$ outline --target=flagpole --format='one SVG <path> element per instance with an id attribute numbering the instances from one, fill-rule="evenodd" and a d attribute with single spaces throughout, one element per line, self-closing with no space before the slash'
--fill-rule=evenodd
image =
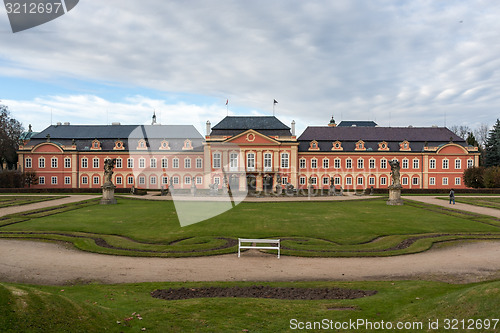
<path id="1" fill-rule="evenodd" d="M 273 116 L 275 116 L 275 105 L 278 103 L 275 98 L 273 101 Z"/>
<path id="2" fill-rule="evenodd" d="M 226 101 L 226 105 L 227 117 L 228 115 L 228 98 Z"/>

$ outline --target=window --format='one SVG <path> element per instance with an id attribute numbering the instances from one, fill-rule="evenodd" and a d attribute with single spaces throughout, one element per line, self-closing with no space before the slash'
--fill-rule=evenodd
<path id="1" fill-rule="evenodd" d="M 150 179 L 150 184 L 155 185 L 156 185 L 157 181 L 157 177 L 155 176 L 151 176 Z"/>
<path id="2" fill-rule="evenodd" d="M 381 169 L 386 169 L 387 167 L 387 161 L 386 159 L 382 159 L 380 162 L 380 165 Z"/>
<path id="3" fill-rule="evenodd" d="M 174 176 L 172 180 L 174 185 L 177 184 L 179 184 L 179 177 L 178 176 Z"/>
<path id="4" fill-rule="evenodd" d="M 317 183 L 317 178 L 315 177 L 311 177 L 311 183 L 312 185 L 316 185 Z"/>
<path id="5" fill-rule="evenodd" d="M 189 185 L 190 183 L 191 185 L 191 177 L 189 176 L 185 176 L 184 181 L 184 183 Z"/>
<path id="6" fill-rule="evenodd" d="M 409 163 L 408 159 L 403 159 L 402 162 L 402 168 L 404 169 L 408 169 L 409 165 Z"/>
<path id="7" fill-rule="evenodd" d="M 312 169 L 316 169 L 317 167 L 317 160 L 318 159 L 315 158 L 311 159 L 311 167 Z"/>
<path id="8" fill-rule="evenodd" d="M 215 184 L 219 185 L 220 183 L 220 177 L 214 177 L 214 184 Z"/>
<path id="9" fill-rule="evenodd" d="M 166 158 L 162 158 L 161 161 L 161 168 L 168 168 L 168 159 Z"/>
<path id="10" fill-rule="evenodd" d="M 282 181 L 282 185 L 286 185 L 288 182 L 288 178 L 287 177 L 283 177 L 281 179 Z"/>
<path id="11" fill-rule="evenodd" d="M 88 184 L 88 177 L 87 176 L 83 176 L 82 179 L 82 184 L 86 184 L 84 185 Z"/>
<path id="12" fill-rule="evenodd" d="M 352 167 L 352 161 L 351 159 L 347 159 L 346 162 L 346 167 L 347 169 L 351 169 Z"/>
<path id="13" fill-rule="evenodd" d="M 155 158 L 151 158 L 150 161 L 150 168 L 157 168 L 157 159 Z"/>
<path id="14" fill-rule="evenodd" d="M 39 158 L 38 163 L 39 161 L 39 168 L 45 168 L 45 158 L 41 157 L 43 158 Z"/>
<path id="15" fill-rule="evenodd" d="M 474 166 L 474 161 L 472 159 L 468 159 L 470 160 L 467 160 L 467 168 L 470 168 Z"/>
<path id="16" fill-rule="evenodd" d="M 346 185 L 352 185 L 352 178 L 350 177 L 346 177 Z"/>
<path id="17" fill-rule="evenodd" d="M 412 180 L 412 185 L 418 185 L 419 183 L 419 178 L 417 177 L 413 177 Z"/>
<path id="18" fill-rule="evenodd" d="M 99 176 L 94 176 L 93 179 L 93 184 L 99 184 Z"/>
<path id="19" fill-rule="evenodd" d="M 429 180 L 429 185 L 435 185 L 435 177 L 430 177 Z"/>
<path id="20" fill-rule="evenodd" d="M 323 158 L 323 167 L 324 169 L 328 169 L 329 167 L 329 159 L 325 158 L 324 160 Z"/>
<path id="21" fill-rule="evenodd" d="M 196 161 L 196 168 L 202 168 L 203 166 L 203 160 L 201 158 L 197 158 Z"/>
<path id="22" fill-rule="evenodd" d="M 220 168 L 221 168 L 221 154 L 219 153 L 214 153 L 213 156 L 213 168 L 217 169 Z"/>
<path id="23" fill-rule="evenodd" d="M 99 168 L 99 160 L 98 158 L 94 158 L 93 161 L 93 168 Z"/>
<path id="24" fill-rule="evenodd" d="M 121 162 L 123 162 L 122 158 L 117 158 L 116 161 L 116 168 L 122 168 L 123 163 Z"/>
<path id="25" fill-rule="evenodd" d="M 122 177 L 121 176 L 117 176 L 116 179 L 116 184 L 121 185 L 122 183 Z"/>
<path id="26" fill-rule="evenodd" d="M 39 183 L 40 185 L 44 185 L 45 183 L 45 178 L 46 177 L 43 176 L 39 177 Z"/>
<path id="27" fill-rule="evenodd" d="M 265 153 L 264 156 L 264 171 L 271 171 L 272 169 L 272 154 L 270 153 Z"/>
<path id="28" fill-rule="evenodd" d="M 431 159 L 429 162 L 429 168 L 431 169 L 435 169 L 436 167 L 436 161 L 435 159 Z"/>
<path id="29" fill-rule="evenodd" d="M 357 185 L 363 185 L 363 177 L 357 177 Z"/>
<path id="30" fill-rule="evenodd" d="M 139 176 L 138 178 L 138 182 L 140 185 L 144 185 L 145 183 L 145 177 L 143 176 Z"/>
<path id="31" fill-rule="evenodd" d="M 300 159 L 299 162 L 299 168 L 301 169 L 305 169 L 306 167 L 306 160 L 304 159 Z"/>
<path id="32" fill-rule="evenodd" d="M 239 170 L 238 169 L 238 154 L 236 153 L 230 153 L 230 170 L 235 171 Z M 267 155 L 271 155 L 269 154 L 264 154 Z M 266 162 L 266 159 L 265 160 Z"/>
<path id="33" fill-rule="evenodd" d="M 129 168 L 133 168 L 134 166 L 134 162 L 133 158 L 128 158 L 127 161 L 127 167 Z"/>
<path id="34" fill-rule="evenodd" d="M 178 158 L 174 158 L 172 164 L 173 164 L 173 168 L 179 168 L 179 160 Z"/>
<path id="35" fill-rule="evenodd" d="M 327 177 L 323 177 L 322 180 L 323 185 L 329 185 L 329 178 Z"/>
<path id="36" fill-rule="evenodd" d="M 145 168 L 145 160 L 144 158 L 140 158 L 139 161 L 139 168 Z"/>
<path id="37" fill-rule="evenodd" d="M 380 184 L 382 185 L 386 185 L 387 183 L 387 178 L 385 177 L 381 177 L 380 180 Z"/>
<path id="38" fill-rule="evenodd" d="M 334 168 L 336 169 L 340 169 L 341 165 L 340 167 L 341 163 L 341 160 L 337 158 L 337 159 L 334 160 Z"/>
<path id="39" fill-rule="evenodd" d="M 168 176 L 162 176 L 162 184 L 168 184 Z"/>
<path id="40" fill-rule="evenodd" d="M 375 167 L 375 161 L 374 159 L 370 159 L 369 162 L 369 167 L 370 169 L 374 169 Z"/>
<path id="41" fill-rule="evenodd" d="M 57 176 L 52 176 L 51 179 L 51 184 L 53 185 L 57 185 Z"/>
<path id="42" fill-rule="evenodd" d="M 134 184 L 134 177 L 132 176 L 128 176 L 127 179 L 127 184 Z"/>
<path id="43" fill-rule="evenodd" d="M 417 159 L 413 159 L 413 167 L 414 169 L 418 169 L 419 167 L 419 160 Z"/>
<path id="44" fill-rule="evenodd" d="M 402 177 L 401 182 L 402 185 L 408 185 L 408 177 Z"/>
<path id="45" fill-rule="evenodd" d="M 305 185 L 306 183 L 306 177 L 300 177 L 299 180 L 299 185 Z"/>
<path id="46" fill-rule="evenodd" d="M 185 158 L 184 161 L 184 168 L 191 168 L 191 159 L 189 158 Z"/>
<path id="47" fill-rule="evenodd" d="M 64 161 L 64 167 L 67 168 L 71 168 L 71 159 L 69 158 L 65 158 Z"/>
<path id="48" fill-rule="evenodd" d="M 255 154 L 253 153 L 248 153 L 247 156 L 247 169 L 250 170 L 255 170 Z"/>
<path id="49" fill-rule="evenodd" d="M 31 158 L 27 158 L 25 161 L 25 167 L 28 168 L 32 168 L 32 160 Z"/>
<path id="50" fill-rule="evenodd" d="M 455 169 L 461 169 L 461 161 L 460 159 L 456 159 L 455 162 Z"/>
<path id="51" fill-rule="evenodd" d="M 65 176 L 64 183 L 67 185 L 71 184 L 71 177 L 67 176 Z"/>
<path id="52" fill-rule="evenodd" d="M 448 169 L 449 165 L 449 161 L 446 159 L 445 158 L 442 162 L 442 168 L 444 169 Z"/>
<path id="53" fill-rule="evenodd" d="M 281 156 L 281 168 L 289 168 L 289 154 L 287 153 L 282 153 Z"/>
<path id="54" fill-rule="evenodd" d="M 369 185 L 375 185 L 375 178 L 373 177 L 369 177 Z"/>
<path id="55" fill-rule="evenodd" d="M 201 176 L 197 176 L 196 179 L 196 184 L 202 184 L 202 177 Z"/>
<path id="56" fill-rule="evenodd" d="M 340 177 L 335 177 L 334 180 L 334 184 L 336 185 L 340 185 Z"/>
<path id="57" fill-rule="evenodd" d="M 358 169 L 363 169 L 364 167 L 364 160 L 362 159 L 358 159 L 357 161 L 357 165 Z"/>
<path id="58" fill-rule="evenodd" d="M 448 178 L 446 177 L 445 176 L 442 180 L 442 185 L 448 185 Z"/>
<path id="59" fill-rule="evenodd" d="M 461 178 L 460 177 L 456 177 L 455 180 L 455 185 L 461 185 Z"/>
<path id="60" fill-rule="evenodd" d="M 84 168 L 88 168 L 88 159 L 86 158 L 82 158 L 81 163 L 81 167 Z"/>

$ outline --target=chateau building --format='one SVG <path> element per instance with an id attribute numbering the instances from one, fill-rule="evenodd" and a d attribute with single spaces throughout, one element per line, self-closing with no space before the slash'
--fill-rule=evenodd
<path id="1" fill-rule="evenodd" d="M 214 126 L 207 122 L 206 137 L 202 136 L 192 125 L 157 125 L 153 117 L 153 125 L 72 125 L 68 123 L 52 125 L 41 132 L 25 135 L 18 151 L 20 170 L 36 172 L 39 181 L 35 188 L 100 188 L 102 184 L 104 159 L 117 159 L 112 180 L 118 188 L 134 187 L 153 189 L 169 186 L 182 189 L 196 188 L 207 189 L 211 184 L 230 185 L 232 190 L 273 190 L 277 184 L 291 184 L 296 188 L 328 188 L 332 182 L 339 189 L 387 188 L 391 181 L 389 161 L 396 159 L 400 164 L 401 183 L 404 188 L 424 189 L 441 188 L 466 188 L 461 177 L 465 169 L 478 164 L 479 154 L 477 147 L 468 146 L 465 141 L 446 128 L 438 127 L 378 127 L 374 122 L 344 121 L 337 126 L 333 118 L 327 126 L 309 126 L 298 138 L 295 134 L 295 122 L 289 127 L 273 116 L 261 117 L 227 116 Z"/>

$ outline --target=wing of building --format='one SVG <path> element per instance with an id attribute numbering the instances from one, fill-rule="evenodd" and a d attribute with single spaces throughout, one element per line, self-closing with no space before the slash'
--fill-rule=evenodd
<path id="1" fill-rule="evenodd" d="M 40 133 L 30 133 L 23 136 L 18 152 L 20 170 L 35 171 L 39 178 L 38 188 L 100 188 L 102 184 L 104 159 L 117 158 L 113 176 L 115 186 L 124 188 L 133 187 L 155 189 L 172 184 L 177 188 L 208 188 L 210 184 L 228 183 L 234 188 L 256 190 L 271 190 L 278 185 L 292 184 L 295 188 L 329 188 L 330 184 L 346 189 L 387 188 L 391 179 L 389 161 L 396 159 L 401 163 L 401 182 L 404 188 L 463 188 L 462 174 L 465 169 L 478 164 L 479 154 L 477 147 L 468 146 L 465 141 L 446 128 L 436 127 L 380 127 L 373 122 L 342 122 L 337 127 L 333 118 L 327 126 L 309 126 L 297 139 L 294 122 L 289 127 L 273 116 L 262 117 L 252 116 L 244 117 L 228 116 L 212 127 L 208 121 L 205 138 L 191 125 L 71 125 L 67 123 L 50 126 Z"/>

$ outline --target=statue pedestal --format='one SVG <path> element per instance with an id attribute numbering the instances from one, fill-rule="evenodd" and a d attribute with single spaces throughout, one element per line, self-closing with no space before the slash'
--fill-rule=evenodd
<path id="1" fill-rule="evenodd" d="M 388 204 L 386 205 L 403 205 L 404 203 L 402 199 L 401 198 L 401 187 L 397 187 L 389 186 L 389 199 L 386 203 Z"/>
<path id="2" fill-rule="evenodd" d="M 100 204 L 104 205 L 107 204 L 116 204 L 117 202 L 115 198 L 114 197 L 114 191 L 116 187 L 116 186 L 111 183 L 106 183 L 102 186 L 103 192 L 103 196 L 100 202 Z"/>

